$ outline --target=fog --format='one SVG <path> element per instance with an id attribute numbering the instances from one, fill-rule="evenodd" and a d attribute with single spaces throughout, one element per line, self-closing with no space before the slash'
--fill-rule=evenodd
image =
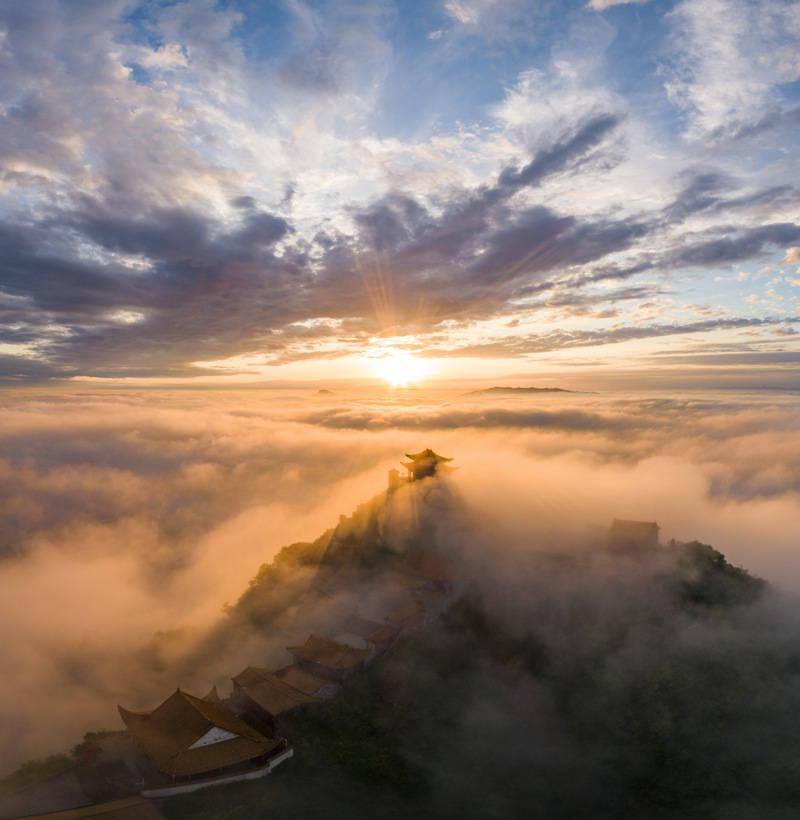
<path id="1" fill-rule="evenodd" d="M 179 684 L 200 695 L 244 665 L 279 656 L 285 635 L 244 634 L 236 646 L 222 646 L 207 639 L 225 604 L 236 600 L 260 567 L 288 542 L 312 540 L 386 486 L 386 473 L 405 453 L 429 446 L 455 459 L 453 481 L 492 544 L 483 557 L 502 568 L 505 558 L 592 542 L 615 516 L 659 521 L 663 539 L 700 540 L 714 545 L 733 561 L 766 578 L 786 597 L 800 592 L 800 400 L 793 394 L 737 393 L 670 395 L 632 393 L 484 396 L 453 390 L 339 390 L 323 397 L 310 390 L 151 391 L 7 390 L 0 411 L 0 620 L 4 674 L 0 686 L 0 769 L 28 758 L 69 748 L 89 729 L 118 727 L 115 705 L 153 706 Z M 177 630 L 173 639 L 153 635 Z"/>

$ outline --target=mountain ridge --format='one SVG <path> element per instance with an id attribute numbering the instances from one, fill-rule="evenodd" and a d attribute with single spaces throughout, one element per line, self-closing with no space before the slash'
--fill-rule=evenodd
<path id="1" fill-rule="evenodd" d="M 549 387 L 524 387 L 502 386 L 493 386 L 493 387 L 472 391 L 466 395 L 497 394 L 530 394 L 553 393 L 579 393 L 584 391 L 578 391 L 561 388 Z"/>

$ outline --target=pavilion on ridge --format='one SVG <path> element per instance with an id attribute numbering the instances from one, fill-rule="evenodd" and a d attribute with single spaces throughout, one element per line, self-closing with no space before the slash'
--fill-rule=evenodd
<path id="1" fill-rule="evenodd" d="M 449 469 L 446 464 L 454 459 L 439 455 L 431 449 L 428 448 L 418 453 L 410 454 L 406 453 L 406 457 L 411 461 L 404 461 L 400 464 L 406 468 L 408 480 L 413 481 L 418 480 L 436 475 L 440 469 L 443 471 Z"/>

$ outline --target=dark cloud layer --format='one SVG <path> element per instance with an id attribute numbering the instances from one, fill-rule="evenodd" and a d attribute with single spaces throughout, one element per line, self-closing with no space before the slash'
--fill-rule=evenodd
<path id="1" fill-rule="evenodd" d="M 514 410 L 491 407 L 484 409 L 436 411 L 422 415 L 415 412 L 374 412 L 345 408 L 332 409 L 309 414 L 301 417 L 304 422 L 335 429 L 376 430 L 388 428 L 429 430 L 442 429 L 510 427 L 519 428 L 550 429 L 568 431 L 629 431 L 642 425 L 634 418 L 615 418 L 579 410 L 552 411 L 527 409 Z"/>
<path id="2" fill-rule="evenodd" d="M 540 334 L 522 335 L 501 340 L 464 346 L 451 351 L 451 355 L 482 356 L 522 355 L 526 353 L 545 352 L 568 348 L 575 348 L 618 343 L 638 339 L 656 338 L 666 336 L 702 333 L 722 329 L 756 328 L 763 327 L 791 327 L 794 321 L 785 319 L 736 318 L 732 319 L 712 319 L 680 324 L 659 324 L 617 327 L 607 330 L 590 331 L 584 330 L 558 330 Z"/>

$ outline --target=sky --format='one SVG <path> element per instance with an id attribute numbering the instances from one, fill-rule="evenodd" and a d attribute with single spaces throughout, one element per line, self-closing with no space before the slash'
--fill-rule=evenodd
<path id="1" fill-rule="evenodd" d="M 199 694 L 286 642 L 256 633 L 211 655 L 195 651 L 262 566 L 285 544 L 316 537 L 386 486 L 386 473 L 408 453 L 431 447 L 455 460 L 454 485 L 480 518 L 499 528 L 495 546 L 537 551 L 598 542 L 613 517 L 658 521 L 663 541 L 701 539 L 770 582 L 794 624 L 800 580 L 796 533 L 800 500 L 800 0 L 385 0 L 321 2 L 294 0 L 0 0 L 0 440 L 0 635 L 6 660 L 1 689 L 0 774 L 25 759 L 69 748 L 90 728 L 118 728 L 116 704 L 152 706 L 180 683 Z M 475 392 L 493 385 L 557 386 L 578 392 Z"/>
<path id="2" fill-rule="evenodd" d="M 428 378 L 586 378 L 671 379 L 704 386 L 796 387 L 800 347 L 800 174 L 800 3 L 795 0 L 443 0 L 391 2 L 41 0 L 0 2 L 0 379 L 7 383 L 127 380 L 141 384 L 355 379 L 385 376 L 387 360 Z"/>

